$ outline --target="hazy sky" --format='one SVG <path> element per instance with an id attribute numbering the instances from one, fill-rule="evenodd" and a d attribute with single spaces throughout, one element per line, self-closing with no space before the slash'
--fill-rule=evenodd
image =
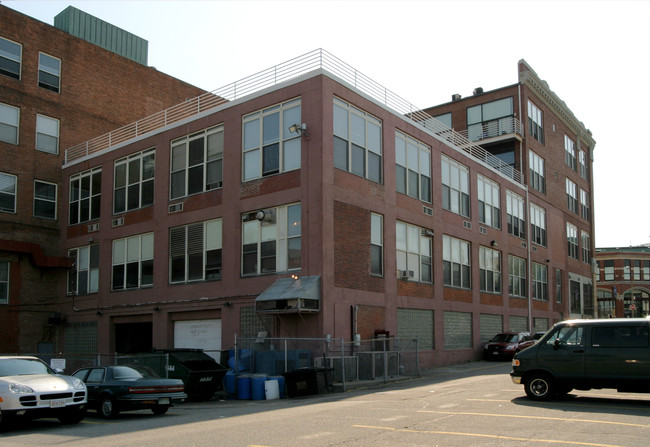
<path id="1" fill-rule="evenodd" d="M 321 47 L 416 106 L 422 108 L 450 101 L 453 93 L 469 96 L 476 86 L 488 90 L 517 83 L 517 62 L 524 58 L 592 133 L 597 143 L 594 152 L 595 247 L 619 247 L 650 243 L 650 211 L 648 183 L 650 176 L 650 149 L 645 134 L 650 128 L 642 113 L 650 102 L 650 25 L 650 1 L 513 1 L 422 0 L 418 1 L 317 1 L 305 0 L 283 1 L 96 1 L 4 0 L 2 4 L 52 25 L 56 14 L 71 5 L 149 41 L 149 66 L 209 91 Z"/>

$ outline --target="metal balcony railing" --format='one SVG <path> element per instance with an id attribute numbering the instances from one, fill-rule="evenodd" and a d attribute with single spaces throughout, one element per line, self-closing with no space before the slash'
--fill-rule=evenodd
<path id="1" fill-rule="evenodd" d="M 308 53 L 187 101 L 103 135 L 67 149 L 65 153 L 65 164 L 145 134 L 251 94 L 320 69 L 332 74 L 391 110 L 423 126 L 447 144 L 491 166 L 517 182 L 522 183 L 521 173 L 488 152 L 461 134 L 456 132 L 405 100 L 321 48 Z"/>
<path id="2" fill-rule="evenodd" d="M 513 116 L 509 116 L 490 121 L 469 125 L 467 130 L 456 131 L 472 142 L 481 141 L 486 139 L 516 134 L 524 137 L 524 128 L 522 122 Z"/>

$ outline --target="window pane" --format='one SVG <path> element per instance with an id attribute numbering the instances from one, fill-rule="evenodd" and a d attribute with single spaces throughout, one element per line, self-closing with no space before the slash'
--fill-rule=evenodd
<path id="1" fill-rule="evenodd" d="M 256 120 L 249 121 L 244 124 L 244 151 L 260 147 L 260 119 L 254 119 Z"/>
<path id="2" fill-rule="evenodd" d="M 334 167 L 348 171 L 348 145 L 347 141 L 340 138 L 334 137 Z"/>
<path id="3" fill-rule="evenodd" d="M 276 143 L 269 146 L 265 146 L 263 149 L 263 175 L 267 175 L 277 173 L 279 172 L 279 145 L 280 144 Z"/>
<path id="4" fill-rule="evenodd" d="M 253 150 L 245 153 L 244 158 L 244 179 L 245 181 L 260 177 L 260 150 Z"/>
<path id="5" fill-rule="evenodd" d="M 284 143 L 283 164 L 283 170 L 287 171 L 301 168 L 301 149 L 300 138 L 294 138 L 296 139 L 289 140 Z"/>
<path id="6" fill-rule="evenodd" d="M 365 149 L 354 144 L 352 146 L 352 162 L 350 171 L 355 174 L 365 177 Z"/>

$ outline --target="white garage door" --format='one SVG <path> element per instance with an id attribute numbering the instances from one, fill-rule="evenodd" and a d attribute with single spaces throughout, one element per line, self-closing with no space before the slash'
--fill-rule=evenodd
<path id="1" fill-rule="evenodd" d="M 210 319 L 208 320 L 198 320 L 176 321 L 174 324 L 174 348 L 197 348 L 205 350 L 207 354 L 220 361 L 221 339 L 221 319 Z"/>

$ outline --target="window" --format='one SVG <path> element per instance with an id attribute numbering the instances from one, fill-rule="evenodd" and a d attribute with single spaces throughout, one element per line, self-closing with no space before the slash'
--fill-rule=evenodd
<path id="1" fill-rule="evenodd" d="M 471 142 L 508 133 L 514 132 L 513 121 L 513 105 L 512 96 L 495 101 L 467 108 L 468 138 Z"/>
<path id="2" fill-rule="evenodd" d="M 480 290 L 484 292 L 499 293 L 501 292 L 501 256 L 500 252 L 480 245 L 479 252 L 480 284 Z"/>
<path id="3" fill-rule="evenodd" d="M 21 73 L 22 50 L 22 46 L 19 44 L 4 38 L 0 37 L 0 74 L 16 79 L 20 79 Z"/>
<path id="4" fill-rule="evenodd" d="M 507 208 L 508 233 L 521 238 L 525 238 L 526 221 L 525 217 L 524 198 L 512 192 L 507 190 L 506 194 Z"/>
<path id="5" fill-rule="evenodd" d="M 508 285 L 509 295 L 519 297 L 526 297 L 526 263 L 525 259 L 510 255 L 508 257 Z"/>
<path id="6" fill-rule="evenodd" d="M 0 103 L 0 141 L 16 145 L 18 144 L 18 134 L 20 110 L 19 108 Z"/>
<path id="7" fill-rule="evenodd" d="M 567 205 L 569 210 L 577 213 L 578 211 L 577 192 L 577 188 L 576 184 L 567 178 L 566 179 L 566 185 Z"/>
<path id="8" fill-rule="evenodd" d="M 499 184 L 481 175 L 477 175 L 479 210 L 479 221 L 485 224 L 498 229 L 501 229 L 500 212 L 500 199 Z"/>
<path id="9" fill-rule="evenodd" d="M 629 281 L 631 277 L 631 260 L 627 259 L 624 260 L 623 278 L 624 280 Z"/>
<path id="10" fill-rule="evenodd" d="M 585 190 L 581 189 L 580 190 L 581 213 L 582 218 L 588 221 L 590 221 L 590 204 L 589 195 Z"/>
<path id="11" fill-rule="evenodd" d="M 175 227 L 170 229 L 170 283 L 180 283 L 196 281 L 221 279 L 222 257 L 222 219 L 217 219 L 183 226 Z"/>
<path id="12" fill-rule="evenodd" d="M 73 268 L 69 271 L 68 282 L 68 293 L 76 295 L 84 295 L 97 292 L 99 281 L 99 244 L 95 244 L 68 250 L 68 255 L 73 261 Z"/>
<path id="13" fill-rule="evenodd" d="M 424 350 L 433 350 L 435 346 L 434 339 L 435 332 L 434 329 L 434 311 L 421 309 L 397 308 L 397 324 L 398 338 L 406 340 L 417 339 L 418 347 Z"/>
<path id="14" fill-rule="evenodd" d="M 442 190 L 442 208 L 469 218 L 470 212 L 469 187 L 469 169 L 465 166 L 442 154 L 441 162 Z"/>
<path id="15" fill-rule="evenodd" d="M 112 264 L 112 290 L 119 290 L 143 287 L 153 285 L 153 263 L 154 237 L 153 233 L 144 234 L 116 240 L 113 241 Z"/>
<path id="16" fill-rule="evenodd" d="M 565 161 L 567 166 L 569 166 L 572 170 L 576 171 L 576 160 L 575 145 L 574 141 L 570 139 L 567 135 L 564 135 L 565 157 Z"/>
<path id="17" fill-rule="evenodd" d="M 643 279 L 646 281 L 650 280 L 650 261 L 646 260 L 644 260 L 643 263 Z"/>
<path id="18" fill-rule="evenodd" d="M 213 128 L 198 132 L 174 141 L 171 145 L 171 156 L 170 197 L 173 199 L 203 192 L 222 187 L 222 167 L 224 143 L 223 138 L 223 126 L 218 126 Z M 153 182 L 153 166 L 151 166 L 151 178 Z"/>
<path id="19" fill-rule="evenodd" d="M 242 276 L 248 276 L 287 271 L 301 269 L 301 203 L 295 204 L 246 213 L 242 215 Z"/>
<path id="20" fill-rule="evenodd" d="M 39 63 L 38 86 L 56 92 L 60 92 L 60 85 L 61 63 L 60 59 L 55 58 L 44 53 L 39 53 Z"/>
<path id="21" fill-rule="evenodd" d="M 443 234 L 443 273 L 444 285 L 469 289 L 471 288 L 470 265 L 470 246 L 469 242 L 457 239 Z"/>
<path id="22" fill-rule="evenodd" d="M 33 213 L 34 217 L 49 219 L 56 219 L 57 205 L 57 184 L 36 180 L 34 182 L 34 196 Z"/>
<path id="23" fill-rule="evenodd" d="M 45 152 L 53 154 L 58 154 L 59 138 L 59 122 L 58 120 L 41 115 L 37 115 L 36 126 L 36 149 Z"/>
<path id="24" fill-rule="evenodd" d="M 590 236 L 587 232 L 583 231 L 581 231 L 581 238 L 582 256 L 582 260 L 587 263 L 591 263 L 591 256 L 590 254 L 591 252 L 590 247 L 591 249 L 590 242 Z"/>
<path id="25" fill-rule="evenodd" d="M 544 159 L 540 157 L 536 154 L 530 150 L 529 155 L 529 164 L 530 186 L 541 193 L 545 193 L 545 163 Z"/>
<path id="26" fill-rule="evenodd" d="M 16 210 L 16 193 L 17 177 L 13 175 L 4 173 L 0 173 L 0 211 L 14 213 Z"/>
<path id="27" fill-rule="evenodd" d="M 378 183 L 382 183 L 382 154 L 381 121 L 359 109 L 338 99 L 334 99 L 334 163 L 335 167 L 366 178 Z"/>
<path id="28" fill-rule="evenodd" d="M 396 131 L 395 149 L 396 153 L 396 177 L 397 191 L 426 202 L 431 202 L 431 154 L 430 147 L 400 132 Z"/>
<path id="29" fill-rule="evenodd" d="M 288 129 L 295 124 L 301 124 L 301 102 L 299 98 L 282 104 L 276 105 L 248 115 L 243 118 L 243 179 L 246 181 L 301 168 L 301 140 L 299 132 L 292 132 Z"/>
<path id="30" fill-rule="evenodd" d="M 383 275 L 383 217 L 382 215 L 371 213 L 371 274 L 376 275 Z"/>
<path id="31" fill-rule="evenodd" d="M 557 304 L 562 302 L 562 273 L 561 269 L 555 269 L 555 286 L 556 284 L 555 290 L 555 294 Z"/>
<path id="32" fill-rule="evenodd" d="M 451 112 L 443 114 L 432 117 L 434 118 L 440 122 L 448 128 L 452 128 L 452 114 Z"/>
<path id="33" fill-rule="evenodd" d="M 101 168 L 96 168 L 91 170 L 74 175 L 70 177 L 70 201 L 69 205 L 70 223 L 72 225 L 100 218 L 101 192 Z"/>
<path id="34" fill-rule="evenodd" d="M 604 263 L 604 280 L 607 281 L 614 281 L 615 277 L 614 260 L 605 260 Z"/>
<path id="35" fill-rule="evenodd" d="M 613 348 L 617 349 L 626 348 L 649 348 L 649 331 L 647 325 L 631 326 L 622 326 L 593 326 L 591 335 L 592 347 L 597 348 Z"/>
<path id="36" fill-rule="evenodd" d="M 579 259 L 578 256 L 578 234 L 577 227 L 567 222 L 566 226 L 568 249 L 568 256 L 575 259 Z"/>
<path id="37" fill-rule="evenodd" d="M 116 214 L 147 206 L 153 204 L 154 196 L 155 149 L 150 149 L 115 161 L 114 168 L 114 188 L 113 213 Z"/>
<path id="38" fill-rule="evenodd" d="M 433 281 L 432 274 L 432 248 L 431 239 L 422 228 L 402 222 L 396 221 L 396 246 L 397 268 L 397 276 L 401 278 L 410 278 L 416 281 L 431 283 Z"/>
<path id="39" fill-rule="evenodd" d="M 548 289 L 547 266 L 545 265 L 533 262 L 532 265 L 532 287 L 531 294 L 533 299 L 548 301 Z"/>
<path id="40" fill-rule="evenodd" d="M 587 179 L 588 179 L 587 155 L 584 151 L 580 150 L 578 154 L 579 154 L 579 160 L 580 174 L 582 178 Z"/>
<path id="41" fill-rule="evenodd" d="M 545 209 L 538 206 L 538 205 L 532 203 L 530 204 L 531 234 L 531 238 L 532 242 L 542 246 L 546 246 L 547 241 L 546 236 L 546 226 Z"/>
<path id="42" fill-rule="evenodd" d="M 8 304 L 9 300 L 9 262 L 5 261 L 0 261 L 0 304 Z"/>
<path id="43" fill-rule="evenodd" d="M 543 115 L 540 109 L 536 106 L 530 101 L 528 101 L 528 129 L 530 135 L 544 145 L 543 119 Z"/>

